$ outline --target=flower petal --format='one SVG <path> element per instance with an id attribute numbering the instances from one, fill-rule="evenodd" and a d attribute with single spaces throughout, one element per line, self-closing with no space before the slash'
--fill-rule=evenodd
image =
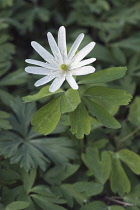
<path id="1" fill-rule="evenodd" d="M 31 44 L 32 46 L 39 55 L 45 60 L 50 63 L 52 63 L 54 59 L 54 58 L 49 52 L 38 43 L 34 41 L 32 41 Z"/>
<path id="2" fill-rule="evenodd" d="M 85 66 L 94 62 L 95 60 L 96 62 L 96 58 L 89 58 L 91 59 L 87 59 L 77 63 L 73 63 L 70 65 L 70 69 L 78 68 L 84 66 Z"/>
<path id="3" fill-rule="evenodd" d="M 49 89 L 50 92 L 54 92 L 58 90 L 61 86 L 65 80 L 65 75 L 61 76 L 60 76 L 56 78 L 55 79 L 52 83 Z"/>
<path id="4" fill-rule="evenodd" d="M 40 75 L 46 75 L 51 72 L 49 71 L 51 70 L 41 67 L 39 67 L 29 66 L 25 68 L 25 70 L 28 74 L 29 73 Z"/>
<path id="5" fill-rule="evenodd" d="M 73 44 L 68 54 L 68 61 L 69 63 L 75 54 L 78 48 L 84 37 L 84 34 L 83 33 L 79 35 Z"/>
<path id="6" fill-rule="evenodd" d="M 95 42 L 92 42 L 87 45 L 81 50 L 73 57 L 72 62 L 78 62 L 82 60 L 94 47 L 95 46 Z"/>
<path id="7" fill-rule="evenodd" d="M 82 67 L 75 69 L 71 71 L 72 73 L 72 75 L 80 75 L 78 76 L 83 75 L 84 75 L 92 73 L 95 71 L 95 68 L 91 66 L 86 66 Z"/>
<path id="8" fill-rule="evenodd" d="M 36 60 L 30 59 L 26 59 L 25 62 L 31 64 L 40 66 L 48 69 L 57 70 L 59 69 L 59 65 L 55 66 L 57 65 L 50 64 Z"/>
<path id="9" fill-rule="evenodd" d="M 70 85 L 72 89 L 78 89 L 78 86 L 74 78 L 73 78 L 71 73 L 69 71 L 66 75 L 66 79 L 69 84 Z"/>
<path id="10" fill-rule="evenodd" d="M 43 62 L 36 60 L 30 59 L 26 59 L 25 62 L 31 64 L 43 67 L 45 68 L 46 67 L 46 63 L 44 62 Z"/>
<path id="11" fill-rule="evenodd" d="M 49 82 L 55 78 L 55 76 L 46 76 L 42 78 L 37 81 L 34 85 L 37 87 L 45 84 Z"/>
<path id="12" fill-rule="evenodd" d="M 53 54 L 56 60 L 59 64 L 62 64 L 63 63 L 62 56 L 58 47 L 54 38 L 50 32 L 48 32 L 47 35 L 49 44 Z"/>
<path id="13" fill-rule="evenodd" d="M 63 63 L 67 62 L 66 61 L 67 53 L 66 38 L 66 31 L 64 26 L 62 26 L 59 28 L 58 35 L 58 46 L 61 53 L 63 59 Z"/>

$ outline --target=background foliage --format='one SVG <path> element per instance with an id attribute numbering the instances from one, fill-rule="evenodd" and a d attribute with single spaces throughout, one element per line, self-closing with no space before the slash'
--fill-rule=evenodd
<path id="1" fill-rule="evenodd" d="M 140 43 L 140 2 L 137 0 L 74 0 L 53 0 L 49 1 L 43 0 L 0 0 L 0 120 L 0 210 L 18 210 L 22 209 L 31 210 L 56 210 L 73 209 L 88 210 L 92 209 L 101 210 L 140 210 L 140 158 L 139 154 L 140 150 Z M 119 122 L 123 126 L 119 129 L 110 129 L 117 126 L 113 116 L 110 124 L 102 119 L 97 112 L 100 110 L 94 110 L 94 114 L 97 118 L 87 118 L 90 128 L 83 122 L 82 129 L 85 129 L 84 133 L 90 135 L 83 137 L 83 133 L 78 133 L 74 126 L 70 129 L 70 124 L 80 111 L 86 117 L 86 111 L 81 105 L 77 93 L 69 90 L 61 98 L 61 105 L 65 106 L 68 95 L 73 96 L 73 106 L 68 110 L 63 108 L 61 117 L 56 129 L 47 136 L 43 136 L 34 131 L 30 123 L 32 117 L 36 110 L 45 105 L 52 100 L 60 100 L 49 94 L 47 98 L 41 97 L 37 103 L 35 97 L 39 98 L 41 95 L 35 95 L 39 90 L 33 84 L 39 76 L 29 75 L 24 71 L 26 58 L 31 58 L 40 59 L 38 55 L 31 49 L 30 42 L 34 40 L 40 43 L 49 50 L 46 40 L 46 33 L 49 31 L 53 33 L 56 38 L 58 29 L 63 24 L 67 30 L 67 42 L 69 48 L 79 33 L 84 32 L 86 36 L 81 46 L 82 47 L 93 40 L 97 43 L 90 55 L 96 58 L 95 66 L 97 70 L 105 69 L 110 67 L 127 66 L 128 70 L 126 75 L 122 79 L 111 81 L 109 84 L 104 77 L 104 83 L 100 81 L 102 74 L 95 76 L 94 80 L 103 83 L 105 94 L 111 95 L 108 88 L 123 89 L 134 96 L 130 105 L 120 106 L 127 104 L 130 98 L 120 97 L 124 96 L 125 92 L 118 92 L 118 97 L 116 101 L 110 97 L 109 100 L 110 107 L 103 97 L 101 101 L 97 100 L 100 104 L 104 99 L 104 106 Z M 21 98 L 27 95 L 34 95 L 34 97 L 25 97 L 26 101 L 36 101 L 29 103 L 23 103 Z M 88 106 L 96 107 L 94 102 L 87 99 Z M 86 97 L 93 93 L 92 88 L 84 93 Z M 103 89 L 97 88 L 98 93 L 103 94 Z M 67 111 L 71 111 L 70 117 L 71 121 L 69 121 Z M 47 93 L 48 86 L 46 86 L 43 93 Z M 32 122 L 35 123 L 35 114 Z M 118 102 L 117 106 L 112 103 Z M 105 128 L 102 124 L 106 126 L 111 128 Z M 67 83 L 64 88 L 68 88 Z M 85 92 L 81 88 L 81 93 Z M 109 115 L 104 112 L 105 116 Z"/>

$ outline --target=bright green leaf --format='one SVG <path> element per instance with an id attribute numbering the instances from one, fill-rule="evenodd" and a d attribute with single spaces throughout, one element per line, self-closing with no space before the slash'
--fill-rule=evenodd
<path id="1" fill-rule="evenodd" d="M 25 102 L 31 102 L 36 101 L 49 96 L 59 93 L 62 93 L 64 91 L 60 89 L 55 92 L 50 92 L 49 89 L 50 85 L 48 85 L 42 88 L 41 89 L 37 94 L 25 96 L 26 97 L 22 97 L 22 100 Z"/>
<path id="2" fill-rule="evenodd" d="M 86 99 L 86 101 L 89 106 L 92 110 L 97 119 L 105 126 L 109 128 L 112 128 L 117 129 L 121 127 L 121 126 L 117 120 L 108 112 L 101 106 L 98 104 L 88 99 Z"/>
<path id="3" fill-rule="evenodd" d="M 117 153 L 120 160 L 124 162 L 134 173 L 138 175 L 139 173 L 140 175 L 140 156 L 135 153 L 134 152 L 127 149 L 123 149 L 121 150 Z"/>
<path id="4" fill-rule="evenodd" d="M 90 118 L 87 111 L 85 106 L 83 105 L 85 104 L 80 103 L 76 109 L 72 112 L 70 114 L 70 118 L 71 130 L 72 134 L 75 134 L 78 139 L 82 139 L 84 136 L 84 134 L 87 135 L 90 133 L 91 127 Z"/>
<path id="5" fill-rule="evenodd" d="M 83 79 L 80 82 L 79 80 L 79 84 L 84 84 L 93 83 L 91 84 L 103 83 L 119 79 L 123 77 L 126 73 L 127 69 L 126 67 L 113 67 L 103 70 L 101 70 L 92 74 L 91 74 L 87 76 Z"/>
<path id="6" fill-rule="evenodd" d="M 107 151 L 103 151 L 100 156 L 98 149 L 96 148 L 87 148 L 85 154 L 82 154 L 82 159 L 85 164 L 88 168 L 91 173 L 92 174 L 93 174 L 100 183 L 103 184 L 108 180 L 110 175 L 111 169 L 111 159 L 109 153 Z"/>
<path id="7" fill-rule="evenodd" d="M 85 91 L 83 95 L 86 96 L 87 96 L 91 98 L 96 102 L 98 103 L 99 102 L 100 104 L 105 103 L 113 105 L 127 105 L 130 101 L 132 97 L 132 96 L 124 90 L 113 89 L 105 87 L 94 86 L 90 88 Z"/>
<path id="8" fill-rule="evenodd" d="M 47 135 L 48 134 L 52 132 L 56 127 L 60 119 L 61 114 L 60 111 L 60 97 L 58 97 L 54 99 L 40 109 L 34 114 L 31 122 L 33 126 L 33 129 L 37 132 L 41 134 Z"/>
<path id="9" fill-rule="evenodd" d="M 110 180 L 111 189 L 114 193 L 118 194 L 117 193 L 121 196 L 123 196 L 126 194 L 124 193 L 129 193 L 131 188 L 129 179 L 128 178 L 121 164 L 119 159 L 115 158 L 112 161 L 112 168 Z"/>
<path id="10" fill-rule="evenodd" d="M 81 101 L 80 98 L 79 94 L 77 90 L 69 89 L 61 96 L 61 104 L 60 102 L 61 108 L 61 112 L 62 114 L 67 112 L 71 112 L 74 111 L 80 102 Z"/>

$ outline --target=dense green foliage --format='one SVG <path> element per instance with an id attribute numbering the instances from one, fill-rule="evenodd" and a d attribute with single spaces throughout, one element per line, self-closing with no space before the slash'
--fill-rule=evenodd
<path id="1" fill-rule="evenodd" d="M 140 210 L 140 145 L 139 141 L 140 137 L 140 24 L 140 2 L 136 0 L 73 0 L 0 0 L 0 210 L 72 210 Z M 25 58 L 41 59 L 31 47 L 31 41 L 36 41 L 50 51 L 45 35 L 48 31 L 52 32 L 56 39 L 58 29 L 61 25 L 65 25 L 67 32 L 67 44 L 69 49 L 76 37 L 82 32 L 86 34 L 85 38 L 81 45 L 81 48 L 91 41 L 96 41 L 96 46 L 89 56 L 98 59 L 94 64 L 96 71 L 93 75 L 77 77 L 80 89 L 76 90 L 69 89 L 69 85 L 65 83 L 56 93 L 50 93 L 48 84 L 42 88 L 34 88 L 34 83 L 39 77 L 35 75 L 29 75 L 23 70 L 26 66 Z"/>

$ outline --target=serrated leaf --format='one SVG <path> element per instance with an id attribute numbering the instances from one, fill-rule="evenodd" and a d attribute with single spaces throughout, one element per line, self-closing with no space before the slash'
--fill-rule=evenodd
<path id="1" fill-rule="evenodd" d="M 124 90 L 113 89 L 105 87 L 95 86 L 93 86 L 86 90 L 83 94 L 83 96 L 86 96 L 91 98 L 96 102 L 102 104 L 102 103 L 106 103 L 110 105 L 127 105 L 130 101 L 132 97 L 131 95 Z"/>
<path id="2" fill-rule="evenodd" d="M 140 111 L 140 97 L 135 97 L 134 101 L 133 102 L 130 106 L 129 114 L 128 118 L 130 122 L 136 126 L 140 126 L 140 113 L 139 115 Z"/>
<path id="3" fill-rule="evenodd" d="M 84 84 L 93 83 L 91 84 L 103 83 L 119 79 L 123 77 L 126 73 L 127 69 L 127 67 L 112 67 L 110 68 L 96 72 L 87 76 L 83 79 L 80 82 L 79 80 L 79 84 Z"/>
<path id="4" fill-rule="evenodd" d="M 100 156 L 97 148 L 96 147 L 94 148 L 87 148 L 85 154 L 82 154 L 82 159 L 83 161 L 90 171 L 101 184 L 104 184 L 109 178 L 111 170 L 111 160 L 110 156 L 107 151 L 102 152 Z"/>
<path id="5" fill-rule="evenodd" d="M 92 202 L 80 208 L 80 210 L 93 210 L 91 209 L 100 210 L 106 210 L 107 208 L 106 204 L 100 201 L 95 201 L 93 202 Z"/>
<path id="6" fill-rule="evenodd" d="M 86 109 L 86 108 L 83 103 L 80 103 L 76 109 L 72 112 L 71 112 L 69 116 L 70 116 L 71 131 L 73 135 L 74 133 L 78 139 L 81 139 L 85 136 L 83 135 L 88 135 L 90 133 L 91 127 L 90 118 Z"/>
<path id="7" fill-rule="evenodd" d="M 120 123 L 108 112 L 101 106 L 93 101 L 92 101 L 88 99 L 84 100 L 86 101 L 87 105 L 89 105 L 89 106 L 96 117 L 99 121 L 100 122 L 105 126 L 109 128 L 112 128 L 117 129 L 121 127 Z"/>
<path id="8" fill-rule="evenodd" d="M 52 132 L 56 127 L 60 119 L 61 114 L 60 109 L 60 97 L 58 97 L 54 99 L 40 109 L 34 114 L 32 119 L 31 122 L 33 126 L 33 129 L 37 132 L 41 134 L 47 135 L 48 134 Z"/>
<path id="9" fill-rule="evenodd" d="M 115 193 L 117 194 L 117 192 L 120 196 L 124 196 L 126 194 L 124 193 L 129 193 L 131 188 L 129 179 L 128 178 L 121 164 L 119 159 L 114 158 L 113 161 L 111 174 L 110 179 L 111 190 Z"/>
<path id="10" fill-rule="evenodd" d="M 140 175 L 140 156 L 135 153 L 134 152 L 127 149 L 123 149 L 121 150 L 116 154 L 118 154 L 118 158 L 126 164 L 134 173 L 138 175 L 139 173 Z"/>
<path id="11" fill-rule="evenodd" d="M 80 98 L 79 94 L 77 90 L 69 89 L 61 96 L 61 104 L 60 102 L 61 109 L 61 113 L 63 114 L 65 113 L 74 111 L 80 102 L 81 101 Z"/>
<path id="12" fill-rule="evenodd" d="M 23 201 L 17 201 L 10 203 L 7 207 L 6 205 L 6 210 L 19 210 L 27 208 L 30 204 L 29 202 Z"/>
<path id="13" fill-rule="evenodd" d="M 49 89 L 50 85 L 48 85 L 44 87 L 40 89 L 40 90 L 37 94 L 25 96 L 26 97 L 22 97 L 22 100 L 25 102 L 31 102 L 39 100 L 44 98 L 58 93 L 62 93 L 63 91 L 64 90 L 60 89 L 55 92 L 50 92 Z"/>

